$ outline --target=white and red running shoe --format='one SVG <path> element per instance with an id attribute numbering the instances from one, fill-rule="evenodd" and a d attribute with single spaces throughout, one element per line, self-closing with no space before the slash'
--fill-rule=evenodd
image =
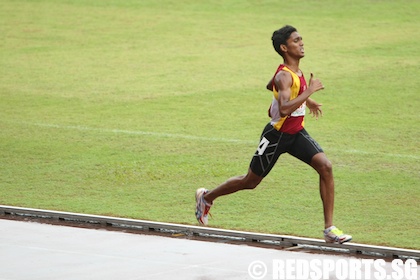
<path id="1" fill-rule="evenodd" d="M 196 210 L 195 214 L 198 221 L 201 225 L 207 225 L 208 223 L 208 219 L 209 211 L 212 205 L 212 204 L 207 203 L 204 199 L 204 193 L 205 195 L 208 191 L 208 190 L 204 188 L 198 188 L 196 192 L 195 199 L 196 197 Z"/>

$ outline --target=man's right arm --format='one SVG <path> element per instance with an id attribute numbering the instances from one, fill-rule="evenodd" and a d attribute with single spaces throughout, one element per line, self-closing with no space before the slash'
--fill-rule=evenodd
<path id="1" fill-rule="evenodd" d="M 313 79 L 313 74 L 311 74 L 310 84 L 308 88 L 294 99 L 290 100 L 291 95 L 292 77 L 290 73 L 286 71 L 281 71 L 275 76 L 274 81 L 279 93 L 279 106 L 281 118 L 289 115 L 302 105 L 313 93 L 324 88 L 322 84 L 318 79 Z"/>

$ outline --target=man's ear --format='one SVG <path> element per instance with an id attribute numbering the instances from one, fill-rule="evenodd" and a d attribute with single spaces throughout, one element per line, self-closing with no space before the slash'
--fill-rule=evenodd
<path id="1" fill-rule="evenodd" d="M 281 50 L 284 54 L 287 50 L 287 46 L 283 44 L 281 44 L 280 47 Z"/>

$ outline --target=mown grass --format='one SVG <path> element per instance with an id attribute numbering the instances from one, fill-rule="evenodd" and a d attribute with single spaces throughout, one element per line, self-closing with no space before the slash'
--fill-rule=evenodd
<path id="1" fill-rule="evenodd" d="M 415 1 L 404 1 L 403 5 L 393 1 L 289 1 L 280 5 L 275 1 L 205 1 L 51 1 L 23 1 L 3 1 L 0 5 L 0 166 L 0 203 L 11 205 L 190 224 L 195 224 L 193 194 L 197 187 L 213 188 L 228 178 L 245 172 L 267 119 L 266 112 L 272 96 L 264 88 L 280 60 L 272 49 L 270 38 L 272 32 L 285 24 L 295 25 L 303 36 L 307 53 L 300 66 L 307 76 L 312 72 L 324 82 L 326 89 L 313 97 L 324 104 L 324 117 L 318 121 L 308 118 L 306 128 L 322 146 L 333 163 L 336 180 L 336 224 L 354 236 L 355 242 L 419 249 L 420 156 L 418 142 L 419 72 L 418 37 L 420 4 Z M 241 192 L 216 200 L 210 225 L 217 227 L 304 236 L 320 238 L 323 222 L 316 173 L 304 164 L 285 154 L 271 173 L 256 190 Z"/>

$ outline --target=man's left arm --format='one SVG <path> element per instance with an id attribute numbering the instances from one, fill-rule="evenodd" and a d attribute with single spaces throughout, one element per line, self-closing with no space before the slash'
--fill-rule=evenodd
<path id="1" fill-rule="evenodd" d="M 316 102 L 316 101 L 310 98 L 309 97 L 306 101 L 306 105 L 309 109 L 310 111 L 309 113 L 314 117 L 315 117 L 317 120 L 319 116 L 322 116 L 322 111 L 321 106 L 323 105 Z"/>
<path id="2" fill-rule="evenodd" d="M 266 88 L 267 90 L 272 91 L 273 91 L 273 79 L 275 78 L 273 78 L 267 83 Z"/>

